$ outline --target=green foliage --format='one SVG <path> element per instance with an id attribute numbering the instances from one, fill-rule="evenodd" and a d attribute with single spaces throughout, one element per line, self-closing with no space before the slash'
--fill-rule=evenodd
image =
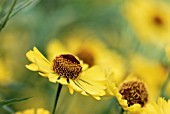
<path id="1" fill-rule="evenodd" d="M 24 98 L 15 98 L 7 100 L 4 100 L 0 101 L 0 107 L 4 106 L 5 105 L 15 104 L 16 103 L 27 100 L 33 97 L 26 97 Z"/>
<path id="2" fill-rule="evenodd" d="M 31 0 L 22 2 L 16 5 L 17 1 L 18 0 L 14 0 L 9 10 L 0 21 L 0 31 L 4 28 L 9 19 L 25 8 L 29 6 L 31 4 L 35 2 L 36 3 L 40 0 Z"/>

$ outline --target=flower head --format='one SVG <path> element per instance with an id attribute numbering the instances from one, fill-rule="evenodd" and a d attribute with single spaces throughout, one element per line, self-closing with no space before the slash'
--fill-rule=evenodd
<path id="1" fill-rule="evenodd" d="M 125 110 L 133 114 L 137 114 L 142 111 L 142 107 L 144 107 L 148 101 L 148 93 L 145 85 L 142 81 L 138 80 L 132 80 L 130 81 L 125 81 L 120 85 L 119 89 L 116 87 L 114 83 L 110 84 L 110 88 L 114 95 L 117 99 L 119 103 L 122 107 Z"/>
<path id="2" fill-rule="evenodd" d="M 50 112 L 49 111 L 42 108 L 37 108 L 39 109 L 29 109 L 19 112 L 14 113 L 16 114 L 50 114 Z"/>
<path id="3" fill-rule="evenodd" d="M 122 80 L 125 73 L 125 68 L 123 62 L 123 60 L 119 54 L 114 51 L 109 50 L 104 43 L 103 43 L 94 36 L 88 37 L 91 35 L 83 35 L 83 32 L 80 37 L 79 35 L 76 36 L 68 36 L 65 40 L 61 40 L 61 41 L 55 39 L 50 41 L 48 45 L 47 46 L 47 53 L 50 59 L 52 60 L 56 55 L 56 51 L 57 53 L 57 54 L 66 53 L 70 52 L 77 56 L 80 59 L 85 63 L 89 65 L 89 67 L 91 67 L 97 65 L 98 65 L 104 69 L 108 73 L 107 76 L 111 76 L 107 78 L 109 78 L 109 80 L 114 80 L 115 83 L 120 83 Z M 73 42 L 74 40 L 74 45 L 72 44 Z M 109 74 L 111 73 L 112 75 Z M 91 38 L 92 37 L 94 38 Z"/>
<path id="4" fill-rule="evenodd" d="M 105 75 L 101 68 L 97 66 L 94 66 L 88 69 L 88 65 L 86 64 L 85 64 L 75 56 L 71 54 L 64 54 L 58 55 L 51 61 L 47 60 L 39 51 L 35 46 L 32 51 L 31 49 L 26 55 L 30 62 L 33 62 L 30 64 L 25 66 L 29 69 L 33 71 L 39 71 L 39 73 L 41 76 L 48 77 L 50 82 L 52 82 L 56 83 L 56 82 L 60 83 L 64 85 L 67 85 L 70 91 L 71 94 L 72 92 L 73 94 L 74 90 L 79 92 L 84 95 L 88 95 L 92 96 L 97 99 L 100 99 L 100 96 L 106 95 L 104 90 L 106 89 L 105 84 Z"/>
<path id="5" fill-rule="evenodd" d="M 132 25 L 134 28 L 135 32 L 137 32 L 138 36 L 144 41 L 149 41 L 162 44 L 168 43 L 170 42 L 169 37 L 170 37 L 169 33 L 170 29 L 170 8 L 168 4 L 169 3 L 164 1 L 146 0 L 131 0 L 133 1 L 128 1 L 124 8 L 124 14 L 127 19 Z"/>
<path id="6" fill-rule="evenodd" d="M 150 99 L 151 101 L 155 101 L 159 95 L 161 88 L 164 82 L 167 78 L 168 71 L 162 64 L 155 60 L 151 60 L 147 58 L 143 57 L 139 55 L 133 55 L 130 59 L 130 72 L 133 72 L 133 74 L 132 74 L 127 76 L 136 77 L 144 81 L 147 85 L 148 91 L 151 96 Z"/>
<path id="7" fill-rule="evenodd" d="M 119 92 L 122 96 L 122 99 L 128 100 L 127 101 L 128 106 L 132 106 L 133 104 L 137 104 L 137 103 L 141 105 L 142 108 L 147 102 L 148 100 L 148 94 L 145 86 L 143 82 L 137 81 L 130 81 L 128 82 L 124 82 L 121 86 Z"/>

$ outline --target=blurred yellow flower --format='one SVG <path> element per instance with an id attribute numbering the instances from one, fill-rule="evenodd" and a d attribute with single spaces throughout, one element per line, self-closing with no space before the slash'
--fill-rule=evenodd
<path id="1" fill-rule="evenodd" d="M 67 35 L 65 39 L 60 41 L 55 39 L 50 41 L 48 45 L 47 46 L 47 56 L 48 54 L 50 59 L 56 56 L 56 52 L 60 54 L 62 49 L 65 53 L 71 52 L 72 53 L 81 59 L 85 63 L 89 65 L 89 67 L 93 66 L 94 65 L 98 65 L 107 71 L 109 80 L 114 80 L 115 83 L 120 83 L 124 77 L 123 77 L 125 73 L 125 68 L 123 59 L 118 53 L 113 50 L 108 49 L 108 47 L 96 36 L 94 34 L 87 30 L 82 29 L 78 30 L 76 28 L 76 32 L 71 33 L 71 35 Z"/>
<path id="2" fill-rule="evenodd" d="M 111 87 L 109 87 L 113 93 L 114 95 L 117 99 L 119 103 L 123 109 L 124 110 L 130 112 L 132 114 L 139 114 L 139 112 L 141 112 L 143 107 L 145 106 L 148 101 L 148 93 L 146 89 L 145 85 L 142 81 L 138 80 L 130 80 L 132 81 L 127 81 L 122 83 L 119 89 L 116 87 L 114 83 L 113 83 L 109 85 Z"/>
<path id="3" fill-rule="evenodd" d="M 12 71 L 11 71 L 9 67 L 8 69 L 8 67 L 4 60 L 2 59 L 0 59 L 0 85 L 6 85 L 12 82 L 13 78 L 12 80 Z"/>
<path id="4" fill-rule="evenodd" d="M 83 40 L 83 38 L 77 37 L 73 38 L 69 38 L 71 39 L 68 41 L 68 49 L 76 55 L 82 60 L 86 63 L 92 66 L 93 65 L 99 65 L 105 69 L 106 71 L 106 73 L 113 73 L 112 75 L 108 74 L 110 80 L 112 80 L 117 84 L 121 82 L 123 80 L 125 72 L 125 68 L 123 59 L 118 53 L 113 50 L 109 50 L 104 43 L 96 38 L 87 38 Z M 77 45 L 71 45 L 71 41 L 76 41 L 75 44 Z M 92 60 L 92 64 L 90 64 L 91 60 Z M 88 62 L 89 60 L 90 62 Z"/>
<path id="5" fill-rule="evenodd" d="M 100 67 L 96 66 L 94 66 L 88 69 L 88 65 L 86 64 L 85 64 L 76 57 L 70 54 L 64 54 L 58 55 L 54 58 L 52 62 L 48 61 L 39 51 L 35 46 L 33 49 L 26 53 L 26 55 L 29 61 L 33 63 L 30 64 L 25 66 L 30 70 L 35 71 L 40 71 L 39 73 L 41 76 L 48 77 L 50 82 L 52 82 L 56 83 L 56 82 L 60 83 L 64 85 L 67 85 L 69 89 L 71 94 L 73 94 L 74 90 L 84 95 L 89 95 L 99 100 L 101 95 L 102 96 L 105 95 L 106 83 L 105 73 L 103 71 Z"/>
<path id="6" fill-rule="evenodd" d="M 160 1 L 150 0 L 130 0 L 132 1 L 127 1 L 127 4 L 123 7 L 124 9 L 123 14 L 132 25 L 140 38 L 145 41 L 149 41 L 162 44 L 170 43 L 170 33 L 169 35 L 170 27 L 170 6 L 167 2 L 159 0 Z"/>
<path id="7" fill-rule="evenodd" d="M 150 100 L 153 101 L 155 101 L 158 97 L 160 93 L 160 91 L 164 82 L 167 78 L 168 74 L 168 70 L 164 67 L 163 66 L 162 64 L 157 61 L 145 58 L 141 56 L 136 54 L 136 55 L 131 56 L 130 61 L 129 72 L 132 72 L 134 76 L 135 75 L 138 78 L 142 80 L 147 83 L 149 94 L 153 95 L 152 96 Z"/>
<path id="8" fill-rule="evenodd" d="M 14 114 L 50 114 L 50 112 L 49 111 L 42 108 L 37 108 L 39 109 L 28 109 L 21 112 L 17 112 Z"/>
<path id="9" fill-rule="evenodd" d="M 139 114 L 170 114 L 170 99 L 167 101 L 160 97 L 159 97 L 156 104 L 156 102 L 154 102 L 146 104 L 146 106 L 144 108 L 142 113 Z"/>

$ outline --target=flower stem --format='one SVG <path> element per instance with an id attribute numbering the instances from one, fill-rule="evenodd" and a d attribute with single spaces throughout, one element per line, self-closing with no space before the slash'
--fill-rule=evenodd
<path id="1" fill-rule="evenodd" d="M 124 112 L 125 112 L 123 108 L 121 108 L 120 113 L 120 114 L 124 114 Z"/>
<path id="2" fill-rule="evenodd" d="M 6 24 L 9 18 L 9 17 L 13 10 L 15 5 L 16 5 L 17 0 L 14 0 L 8 13 L 6 17 L 5 16 L 5 20 L 0 23 L 0 32 L 2 29 L 2 27 L 3 29 Z"/>
<path id="3" fill-rule="evenodd" d="M 163 85 L 161 91 L 160 96 L 164 97 L 165 95 L 167 86 L 170 81 L 170 71 L 168 75 L 168 76 Z"/>
<path id="4" fill-rule="evenodd" d="M 52 114 L 55 114 L 55 112 L 57 105 L 60 93 L 62 88 L 62 84 L 59 83 L 57 91 L 54 105 L 53 109 Z"/>

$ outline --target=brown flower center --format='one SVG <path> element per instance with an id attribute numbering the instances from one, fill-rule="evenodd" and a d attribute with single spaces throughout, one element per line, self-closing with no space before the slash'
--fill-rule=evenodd
<path id="1" fill-rule="evenodd" d="M 79 61 L 72 55 L 68 54 L 64 54 L 64 55 L 57 56 L 53 61 L 53 70 L 58 74 L 60 75 L 58 76 L 62 76 L 68 79 L 73 79 L 73 80 L 77 78 L 82 70 L 82 68 Z"/>
<path id="2" fill-rule="evenodd" d="M 89 67 L 93 66 L 94 64 L 94 57 L 91 51 L 86 49 L 80 49 L 80 51 L 76 54 L 82 61 L 83 59 L 83 62 L 89 65 Z"/>
<path id="3" fill-rule="evenodd" d="M 128 106 L 130 106 L 137 103 L 141 105 L 142 107 L 147 103 L 148 99 L 148 94 L 145 86 L 143 82 L 137 81 L 132 81 L 124 83 L 123 84 L 120 89 L 120 91 L 119 91 L 122 96 L 122 98 L 127 100 Z"/>
<path id="4" fill-rule="evenodd" d="M 153 21 L 156 26 L 162 26 L 163 25 L 163 21 L 161 17 L 159 16 L 154 16 Z"/>

